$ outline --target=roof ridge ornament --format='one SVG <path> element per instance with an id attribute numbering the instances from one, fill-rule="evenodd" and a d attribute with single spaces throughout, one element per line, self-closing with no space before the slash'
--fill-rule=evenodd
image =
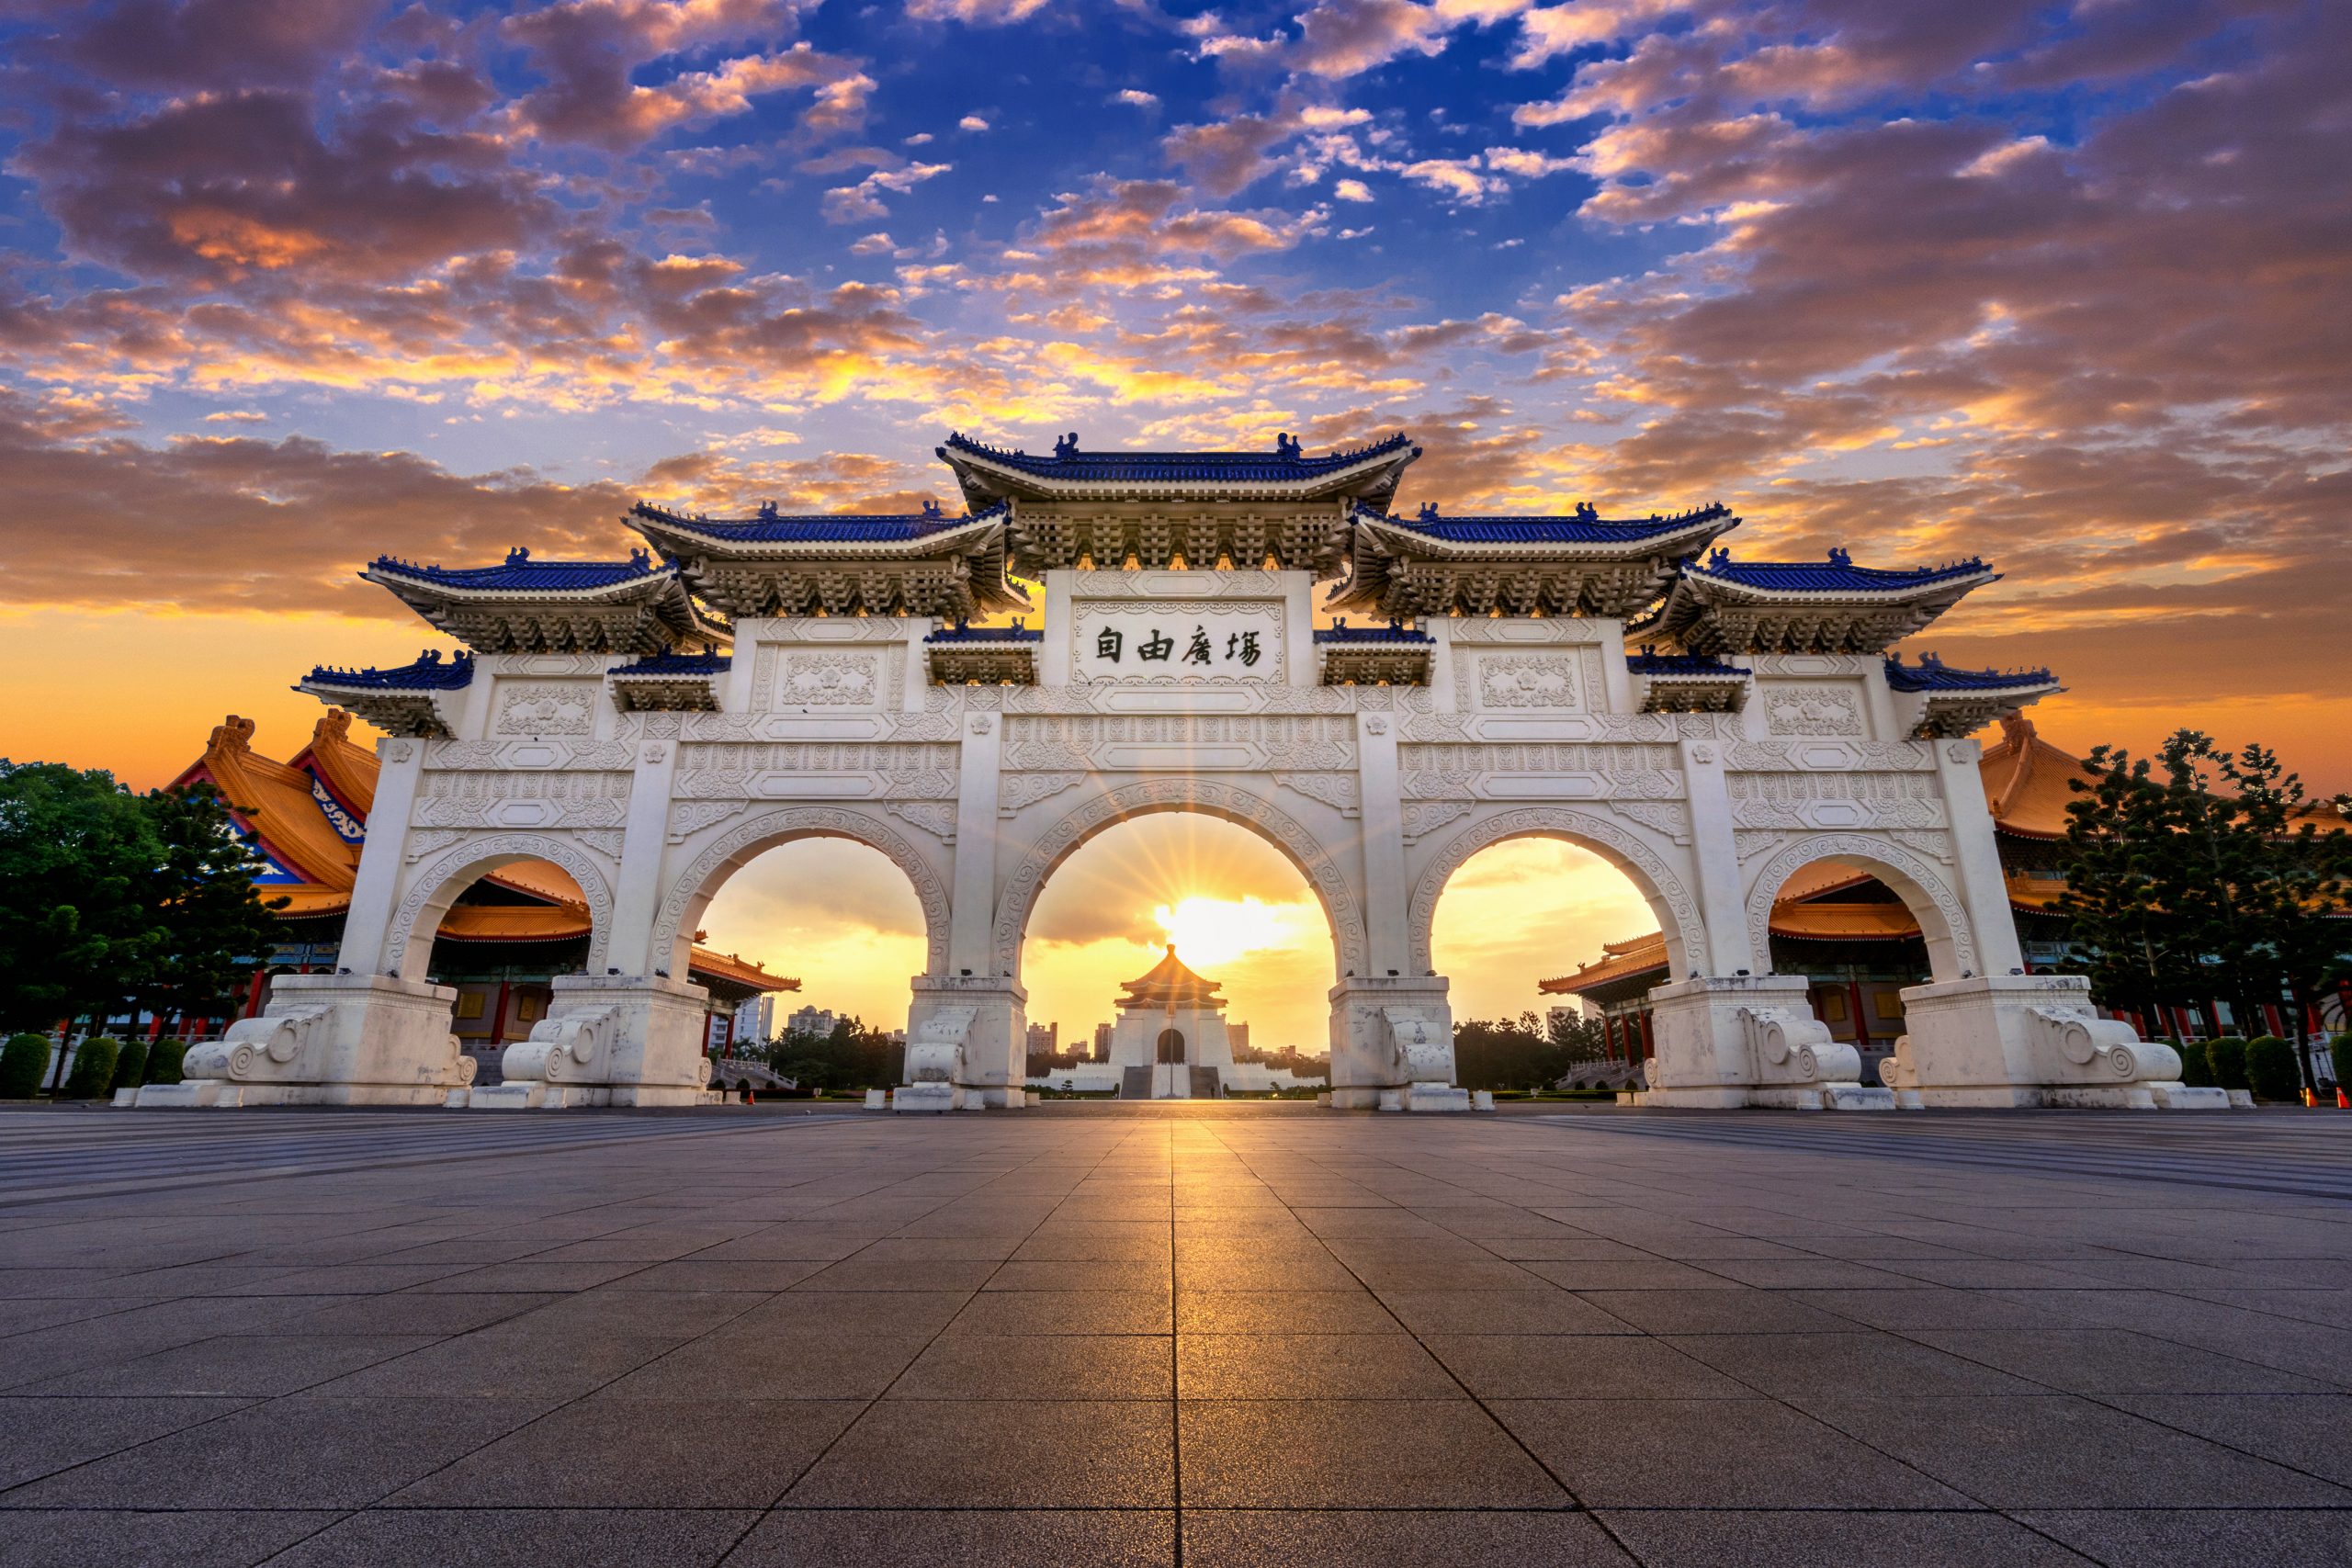
<path id="1" fill-rule="evenodd" d="M 1440 517 L 1439 503 L 1433 501 L 1422 502 L 1419 508 L 1417 520 L 1425 523 L 1438 521 Z"/>
<path id="2" fill-rule="evenodd" d="M 774 521 L 781 515 L 776 502 L 771 499 L 761 502 L 757 513 L 760 520 L 766 521 Z"/>
<path id="3" fill-rule="evenodd" d="M 1849 551 L 1842 547 L 1832 547 L 1827 553 L 1827 560 L 1830 565 L 1842 568 L 1850 567 L 1852 563 Z"/>
<path id="4" fill-rule="evenodd" d="M 511 547 L 506 558 L 506 565 L 513 566 L 526 564 L 529 559 L 529 552 L 527 548 L 520 546 Z"/>
<path id="5" fill-rule="evenodd" d="M 944 515 L 940 503 L 936 499 L 926 497 L 922 503 L 922 514 L 927 519 L 938 519 Z"/>
<path id="6" fill-rule="evenodd" d="M 1057 459 L 1066 459 L 1077 455 L 1079 448 L 1079 434 L 1073 430 L 1057 440 L 1054 449 L 1054 455 Z"/>
<path id="7" fill-rule="evenodd" d="M 1599 513 L 1596 504 L 1589 501 L 1577 502 L 1574 510 L 1574 515 L 1579 522 L 1595 522 L 1599 520 Z"/>
<path id="8" fill-rule="evenodd" d="M 1276 455 L 1281 457 L 1297 458 L 1303 456 L 1303 449 L 1300 442 L 1285 432 L 1278 434 L 1275 448 Z"/>
<path id="9" fill-rule="evenodd" d="M 1732 558 L 1732 549 L 1728 547 L 1718 547 L 1710 551 L 1707 566 L 1709 570 L 1718 570 L 1729 567 Z"/>

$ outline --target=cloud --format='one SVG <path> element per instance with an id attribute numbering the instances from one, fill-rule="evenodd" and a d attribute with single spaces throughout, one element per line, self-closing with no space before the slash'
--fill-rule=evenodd
<path id="1" fill-rule="evenodd" d="M 876 169 L 854 186 L 828 189 L 821 204 L 828 222 L 845 223 L 881 219 L 888 215 L 880 197 L 885 193 L 904 194 L 919 184 L 950 171 L 951 164 L 914 163 L 899 168 Z"/>
<path id="2" fill-rule="evenodd" d="M 990 122 L 978 115 L 966 115 L 958 120 L 958 129 L 970 133 L 984 133 L 991 129 Z"/>
<path id="3" fill-rule="evenodd" d="M 1023 21 L 1045 8 L 1048 0 L 907 0 L 906 10 L 909 16 L 921 20 L 936 21 L 953 20 L 974 26 L 1003 26 Z"/>
<path id="4" fill-rule="evenodd" d="M 1336 183 L 1332 192 L 1337 198 L 1351 202 L 1365 203 L 1373 201 L 1374 197 L 1369 188 L 1363 181 L 1352 178 L 1343 178 Z"/>
<path id="5" fill-rule="evenodd" d="M 1157 95 L 1136 88 L 1125 88 L 1113 95 L 1106 102 L 1118 105 L 1148 109 L 1156 107 L 1160 101 Z"/>

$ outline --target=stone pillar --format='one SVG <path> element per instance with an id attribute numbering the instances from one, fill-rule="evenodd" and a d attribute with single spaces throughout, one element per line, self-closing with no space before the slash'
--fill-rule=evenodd
<path id="1" fill-rule="evenodd" d="M 1388 712 L 1367 712 L 1357 715 L 1363 879 L 1361 902 L 1366 922 L 1369 973 L 1375 977 L 1408 976 L 1413 960 L 1409 916 L 1412 890 L 1408 881 L 1402 835 L 1402 814 L 1396 716 Z"/>
<path id="2" fill-rule="evenodd" d="M 673 965 L 673 953 L 652 952 L 652 934 L 665 887 L 661 874 L 667 848 L 668 812 L 679 748 L 677 714 L 655 714 L 648 716 L 647 728 L 660 728 L 669 733 L 639 741 L 618 874 L 616 883 L 611 928 L 605 943 L 606 965 L 625 975 L 648 976 Z"/>
<path id="3" fill-rule="evenodd" d="M 896 1110 L 912 1111 L 1023 1107 L 1025 1103 L 1026 991 L 1007 977 L 984 975 L 915 977 L 908 1032 L 906 1082 L 893 1098 Z"/>
<path id="4" fill-rule="evenodd" d="M 381 973 L 391 929 L 401 894 L 408 830 L 421 783 L 425 742 L 413 738 L 386 738 L 379 742 L 379 773 L 338 955 L 338 966 L 356 974 Z M 423 933 L 423 942 L 410 943 L 420 965 L 430 946 L 431 933 Z"/>
<path id="5" fill-rule="evenodd" d="M 1997 977 L 2023 974 L 2023 960 L 1990 813 L 1984 797 L 1979 745 L 1974 739 L 1944 739 L 1930 744 L 1954 847 L 1954 880 L 1972 929 L 1981 973 Z"/>
<path id="6" fill-rule="evenodd" d="M 1713 976 L 1765 975 L 1771 971 L 1770 954 L 1752 951 L 1721 741 L 1684 739 L 1679 745 L 1690 827 L 1694 887 L 1704 927 L 1705 969 Z M 1690 952 L 1689 932 L 1684 932 L 1686 955 Z"/>
<path id="7" fill-rule="evenodd" d="M 1693 976 L 1658 986 L 1651 991 L 1654 1051 L 1640 1103 L 1656 1106 L 1724 1108 L 1755 1105 L 1801 1109 L 1894 1109 L 1890 1090 L 1860 1084 L 1860 1055 L 1853 1046 L 1835 1042 L 1810 1011 L 1805 978 L 1795 976 Z"/>

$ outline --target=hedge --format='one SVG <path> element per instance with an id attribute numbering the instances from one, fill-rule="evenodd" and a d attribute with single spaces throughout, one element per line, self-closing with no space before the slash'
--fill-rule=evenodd
<path id="1" fill-rule="evenodd" d="M 2206 1043 L 2205 1051 L 2214 1085 L 2225 1089 L 2245 1090 L 2250 1087 L 2247 1078 L 2246 1043 L 2240 1037 L 2223 1036 Z"/>
<path id="2" fill-rule="evenodd" d="M 128 1089 L 134 1089 L 141 1086 L 148 1059 L 148 1047 L 145 1041 L 134 1038 L 122 1045 L 107 1091 L 111 1094 Z"/>
<path id="3" fill-rule="evenodd" d="M 84 1041 L 74 1055 L 62 1092 L 63 1097 L 85 1100 L 103 1097 L 114 1075 L 121 1043 L 111 1036 L 96 1036 Z"/>
<path id="4" fill-rule="evenodd" d="M 2250 1089 L 2257 1100 L 2278 1102 L 2292 1102 L 2300 1100 L 2301 1080 L 2291 1046 L 2283 1038 L 2266 1034 L 2248 1041 L 2245 1047 L 2245 1067 Z"/>
<path id="5" fill-rule="evenodd" d="M 2182 1065 L 2180 1080 L 2187 1088 L 2215 1087 L 2212 1069 L 2203 1046 L 2198 1043 L 2174 1041 L 2170 1043 L 2180 1057 Z"/>
<path id="6" fill-rule="evenodd" d="M 28 1032 L 13 1035 L 0 1050 L 0 1100 L 25 1100 L 36 1097 L 45 1077 L 51 1059 L 51 1043 L 45 1035 Z"/>
<path id="7" fill-rule="evenodd" d="M 2339 1089 L 2352 1090 L 2352 1030 L 2335 1034 L 2330 1044 L 2330 1052 L 2336 1083 Z"/>
<path id="8" fill-rule="evenodd" d="M 146 1068 L 145 1082 L 154 1084 L 176 1084 L 182 1081 L 182 1061 L 187 1048 L 187 1042 L 168 1036 L 157 1038 L 150 1050 Z"/>

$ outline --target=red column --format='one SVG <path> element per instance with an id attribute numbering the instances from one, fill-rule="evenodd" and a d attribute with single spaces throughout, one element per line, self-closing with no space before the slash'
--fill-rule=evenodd
<path id="1" fill-rule="evenodd" d="M 503 1043 L 503 1026 L 507 1012 L 510 981 L 502 977 L 499 986 L 491 1029 L 489 1043 L 492 1048 Z"/>
<path id="2" fill-rule="evenodd" d="M 1858 1050 L 1867 1052 L 1871 1044 L 1865 1015 L 1863 992 L 1858 980 L 1849 978 L 1848 984 L 1849 1001 L 1853 1015 L 1854 1042 Z"/>

